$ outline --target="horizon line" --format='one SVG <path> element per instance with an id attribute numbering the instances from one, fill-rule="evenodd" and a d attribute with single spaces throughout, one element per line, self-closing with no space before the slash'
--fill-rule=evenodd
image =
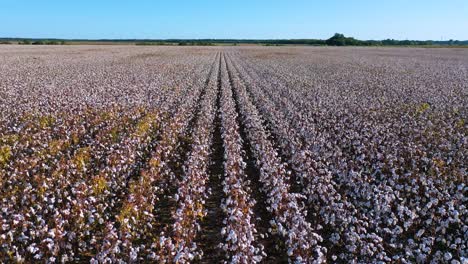
<path id="1" fill-rule="evenodd" d="M 241 41 L 265 41 L 292 40 L 290 41 L 299 40 L 326 40 L 329 38 L 69 38 L 47 37 L 5 37 L 1 36 L 0 39 L 5 40 L 7 39 L 12 40 L 48 40 L 83 41 L 176 41 L 181 40 L 185 41 L 190 40 L 202 40 Z M 468 41 L 468 39 L 442 39 L 438 40 L 432 39 L 408 39 L 410 38 L 403 39 L 385 38 L 383 39 L 356 39 L 363 41 L 381 41 L 385 40 L 406 41 L 431 41 L 436 42 L 459 41 Z M 355 37 L 349 36 L 347 36 L 353 38 Z"/>

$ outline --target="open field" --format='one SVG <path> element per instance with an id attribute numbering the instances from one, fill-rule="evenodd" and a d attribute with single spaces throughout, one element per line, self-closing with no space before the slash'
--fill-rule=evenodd
<path id="1" fill-rule="evenodd" d="M 202 263 L 281 263 L 290 261 L 300 263 L 413 263 L 468 263 L 468 188 L 467 184 L 468 146 L 468 49 L 276 47 L 24 46 L 0 45 L 0 262 L 26 261 L 113 263 L 117 262 Z"/>

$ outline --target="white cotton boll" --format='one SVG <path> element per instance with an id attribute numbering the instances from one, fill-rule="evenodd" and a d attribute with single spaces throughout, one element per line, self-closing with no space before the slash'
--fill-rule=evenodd
<path id="1" fill-rule="evenodd" d="M 347 245 L 346 247 L 348 250 L 349 251 L 354 253 L 355 252 L 357 248 L 356 245 Z"/>
<path id="2" fill-rule="evenodd" d="M 426 259 L 426 255 L 422 254 L 418 254 L 417 258 L 416 259 L 418 263 L 424 263 Z"/>
<path id="3" fill-rule="evenodd" d="M 421 229 L 417 232 L 416 237 L 418 238 L 422 236 L 424 234 L 425 230 L 423 229 Z"/>
<path id="4" fill-rule="evenodd" d="M 175 263 L 179 263 L 182 257 L 183 257 L 183 253 L 181 252 L 180 252 L 175 256 L 174 261 Z"/>
<path id="5" fill-rule="evenodd" d="M 431 248 L 426 246 L 423 246 L 422 249 L 423 252 L 428 253 L 430 252 Z"/>
<path id="6" fill-rule="evenodd" d="M 47 244 L 47 247 L 51 252 L 54 247 L 54 244 L 55 243 L 51 242 Z"/>
<path id="7" fill-rule="evenodd" d="M 48 233 L 48 234 L 51 238 L 55 238 L 55 233 L 56 229 L 54 228 L 55 229 L 51 229 Z"/>
<path id="8" fill-rule="evenodd" d="M 35 247 L 35 244 L 33 244 L 27 247 L 28 252 L 30 252 L 32 254 L 36 253 L 39 249 L 40 248 Z"/>
<path id="9" fill-rule="evenodd" d="M 257 263 L 261 261 L 263 259 L 262 256 L 257 256 L 259 255 L 253 257 L 253 261 Z"/>
<path id="10" fill-rule="evenodd" d="M 161 236 L 159 240 L 159 246 L 162 247 L 163 247 L 164 244 L 166 240 L 167 239 L 163 236 Z"/>
<path id="11" fill-rule="evenodd" d="M 444 255 L 444 259 L 447 261 L 448 261 L 452 259 L 452 254 L 450 252 L 446 252 Z"/>
<path id="12" fill-rule="evenodd" d="M 236 243 L 237 241 L 237 234 L 233 231 L 235 230 L 231 230 L 228 236 L 227 241 L 231 241 L 232 243 Z"/>
<path id="13" fill-rule="evenodd" d="M 194 255 L 192 253 L 188 253 L 188 257 L 191 261 L 192 260 L 194 259 Z"/>
<path id="14" fill-rule="evenodd" d="M 132 247 L 130 254 L 130 259 L 131 261 L 135 261 L 137 260 L 137 256 L 138 256 L 137 250 L 136 250 L 133 248 Z"/>

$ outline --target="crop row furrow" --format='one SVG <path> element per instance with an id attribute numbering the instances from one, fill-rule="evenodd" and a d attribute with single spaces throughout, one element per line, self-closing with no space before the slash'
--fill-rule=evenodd
<path id="1" fill-rule="evenodd" d="M 311 225 L 306 220 L 306 214 L 301 205 L 300 200 L 305 197 L 300 194 L 294 194 L 289 192 L 290 187 L 288 183 L 289 173 L 285 168 L 272 144 L 268 139 L 268 136 L 262 125 L 262 121 L 259 112 L 249 99 L 244 85 L 237 77 L 237 75 L 233 75 L 233 80 L 235 95 L 238 101 L 240 111 L 248 131 L 247 136 L 252 144 L 254 154 L 261 169 L 261 173 L 260 180 L 263 184 L 268 196 L 269 207 L 275 216 L 274 227 L 286 240 L 288 256 L 294 261 L 305 262 L 317 261 L 321 263 L 324 259 L 324 254 L 327 250 L 317 245 L 323 239 L 313 230 Z"/>

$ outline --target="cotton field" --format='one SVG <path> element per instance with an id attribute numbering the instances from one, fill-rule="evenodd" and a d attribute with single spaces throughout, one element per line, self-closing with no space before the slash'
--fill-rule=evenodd
<path id="1" fill-rule="evenodd" d="M 241 46 L 237 47 L 59 46 L 54 47 L 3 45 L 0 50 L 0 262 L 9 263 L 288 263 L 468 263 L 468 123 L 468 49 L 279 47 Z"/>

